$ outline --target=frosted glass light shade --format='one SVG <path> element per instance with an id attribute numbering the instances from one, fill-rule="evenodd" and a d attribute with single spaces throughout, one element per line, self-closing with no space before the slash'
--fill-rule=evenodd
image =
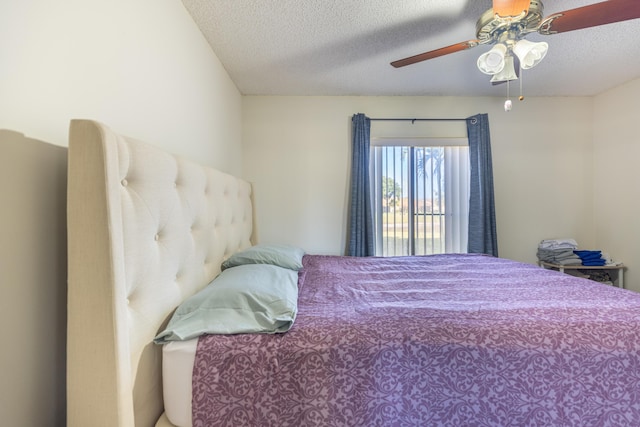
<path id="1" fill-rule="evenodd" d="M 490 81 L 494 83 L 513 80 L 517 80 L 518 78 L 515 69 L 514 60 L 513 56 L 509 55 L 505 59 L 505 63 L 503 69 L 498 73 L 493 76 Z"/>
<path id="2" fill-rule="evenodd" d="M 519 58 L 521 69 L 528 69 L 533 67 L 539 63 L 545 56 L 548 50 L 548 44 L 545 42 L 540 42 L 536 43 L 523 39 L 520 40 L 514 45 L 513 50 L 514 54 Z"/>
<path id="3" fill-rule="evenodd" d="M 496 44 L 492 49 L 487 52 L 483 54 L 478 58 L 477 65 L 480 71 L 486 74 L 490 75 L 494 75 L 502 71 L 505 65 L 505 56 L 507 49 L 505 45 L 501 44 Z"/>

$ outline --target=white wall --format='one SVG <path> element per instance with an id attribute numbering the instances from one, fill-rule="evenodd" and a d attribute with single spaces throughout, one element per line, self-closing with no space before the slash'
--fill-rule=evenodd
<path id="1" fill-rule="evenodd" d="M 528 98 L 515 104 L 512 112 L 504 113 L 502 98 L 410 97 L 302 97 L 246 96 L 243 100 L 243 140 L 245 177 L 254 183 L 259 237 L 261 242 L 281 242 L 300 245 L 311 253 L 343 254 L 346 243 L 351 121 L 352 114 L 360 112 L 372 117 L 464 118 L 479 113 L 488 113 L 491 130 L 500 256 L 531 263 L 536 263 L 535 249 L 542 238 L 575 237 L 583 248 L 594 245 L 592 183 L 592 98 Z M 374 122 L 371 133 L 375 136 L 376 126 Z"/>
<path id="2" fill-rule="evenodd" d="M 595 223 L 596 237 L 599 247 L 607 250 L 613 258 L 623 261 L 628 268 L 625 273 L 625 286 L 640 293 L 640 215 L 640 137 L 638 131 L 638 121 L 640 117 L 640 78 L 626 84 L 595 97 L 594 104 L 594 159 L 593 170 L 594 192 L 593 208 L 595 215 Z"/>
<path id="3" fill-rule="evenodd" d="M 0 294 L 0 323 L 5 331 L 0 353 L 0 366 L 5 367 L 0 385 L 0 413 L 3 419 L 2 425 L 28 426 L 64 426 L 65 415 L 66 299 L 67 258 L 65 205 L 67 152 L 66 148 L 27 138 L 18 133 L 0 130 L 0 193 L 2 197 L 0 208 Z"/>
<path id="4" fill-rule="evenodd" d="M 2 203 L 0 209 L 0 282 L 3 303 L 0 318 L 6 332 L 1 365 L 9 372 L 0 384 L 0 411 L 3 425 L 34 427 L 65 424 L 65 395 L 66 259 L 65 212 L 66 147 L 70 118 L 85 118 L 101 121 L 119 133 L 152 143 L 171 152 L 234 174 L 242 174 L 241 137 L 241 95 L 179 0 L 22 0 L 3 1 L 0 10 L 0 142 L 2 162 Z"/>
<path id="5" fill-rule="evenodd" d="M 3 2 L 0 18 L 0 128 L 7 129 L 58 145 L 67 146 L 69 119 L 84 118 L 101 121 L 120 133 L 155 144 L 167 150 L 232 173 L 241 174 L 241 96 L 188 13 L 180 0 L 67 0 L 59 1 L 37 0 Z"/>

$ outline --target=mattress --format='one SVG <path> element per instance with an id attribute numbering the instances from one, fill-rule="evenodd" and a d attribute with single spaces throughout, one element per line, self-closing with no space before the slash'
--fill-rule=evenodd
<path id="1" fill-rule="evenodd" d="M 166 416 L 172 424 L 178 427 L 192 427 L 192 374 L 197 346 L 197 339 L 193 339 L 186 341 L 173 341 L 163 345 L 163 392 L 165 411 Z"/>

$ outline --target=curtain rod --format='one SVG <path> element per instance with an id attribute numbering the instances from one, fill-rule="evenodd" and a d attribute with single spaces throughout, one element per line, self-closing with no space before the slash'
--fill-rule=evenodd
<path id="1" fill-rule="evenodd" d="M 412 124 L 417 121 L 466 121 L 466 119 L 462 118 L 437 118 L 439 119 L 433 118 L 390 118 L 372 118 L 369 120 L 374 121 L 410 121 L 413 123 Z"/>

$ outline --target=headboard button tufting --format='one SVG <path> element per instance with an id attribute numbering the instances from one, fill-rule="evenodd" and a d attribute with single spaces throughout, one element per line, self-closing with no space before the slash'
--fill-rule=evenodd
<path id="1" fill-rule="evenodd" d="M 244 208 L 251 217 L 251 198 L 235 199 L 238 186 L 242 186 L 244 195 L 250 192 L 250 183 L 221 172 L 169 154 L 152 145 L 119 135 L 99 123 L 81 120 L 71 123 L 69 147 L 69 206 L 69 238 L 70 242 L 69 273 L 68 332 L 68 397 L 70 426 L 110 425 L 155 425 L 163 406 L 160 385 L 162 348 L 150 343 L 176 307 L 185 299 L 202 289 L 219 273 L 223 249 L 228 257 L 231 247 L 236 247 L 238 230 L 231 230 L 228 223 L 232 214 L 239 219 Z M 241 232 L 248 237 L 253 231 L 250 222 Z M 100 406 L 100 419 L 96 419 L 96 405 Z M 86 197 L 87 194 L 99 194 L 107 197 Z M 86 307 L 99 307 L 99 314 L 91 310 Z M 249 246 L 251 242 L 247 237 L 242 246 Z"/>

